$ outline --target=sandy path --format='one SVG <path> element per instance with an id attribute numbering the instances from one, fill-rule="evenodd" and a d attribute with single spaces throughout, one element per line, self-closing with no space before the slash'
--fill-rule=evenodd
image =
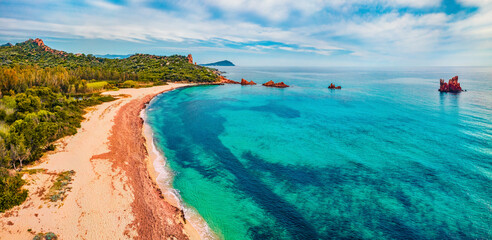
<path id="1" fill-rule="evenodd" d="M 102 104 L 89 109 L 77 134 L 60 140 L 57 152 L 46 155 L 36 166 L 30 168 L 47 168 L 47 173 L 40 173 L 24 176 L 29 182 L 29 197 L 23 204 L 0 215 L 0 239 L 33 239 L 34 233 L 45 232 L 54 232 L 62 239 L 126 239 L 130 238 L 147 239 L 165 239 L 174 237 L 178 239 L 196 238 L 197 234 L 188 226 L 185 234 L 185 221 L 181 210 L 162 200 L 159 192 L 146 167 L 147 150 L 145 146 L 145 140 L 142 136 L 142 121 L 139 116 L 140 110 L 156 94 L 178 87 L 187 86 L 184 84 L 169 84 L 169 85 L 138 89 L 124 89 L 106 94 L 116 95 L 125 94 L 125 96 L 115 101 Z M 69 170 L 75 171 L 70 191 L 65 200 L 53 203 L 43 199 L 47 190 L 51 187 L 57 173 Z"/>

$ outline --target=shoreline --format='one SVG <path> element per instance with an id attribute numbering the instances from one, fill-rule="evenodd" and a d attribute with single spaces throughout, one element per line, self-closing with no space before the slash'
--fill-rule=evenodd
<path id="1" fill-rule="evenodd" d="M 160 95 L 177 89 L 177 88 L 154 95 L 148 102 L 146 102 L 139 115 L 142 120 L 142 134 L 145 140 L 145 146 L 147 150 L 147 154 L 145 161 L 150 175 L 155 184 L 158 186 L 165 201 L 184 212 L 184 217 L 187 221 L 184 225 L 184 230 L 191 239 L 217 239 L 217 238 L 201 215 L 197 211 L 186 205 L 182 200 L 177 190 L 173 188 L 172 184 L 174 177 L 173 171 L 168 164 L 165 155 L 156 145 L 154 137 L 154 133 L 150 125 L 147 121 L 147 109 L 154 99 Z M 193 87 L 197 85 L 192 85 L 190 86 L 180 87 L 182 88 Z"/>
<path id="2" fill-rule="evenodd" d="M 165 239 L 169 238 L 186 239 L 200 239 L 198 231 L 191 226 L 190 221 L 186 221 L 184 210 L 179 207 L 179 203 L 166 200 L 157 182 L 157 173 L 150 159 L 153 152 L 144 135 L 144 123 L 140 113 L 154 97 L 164 92 L 183 87 L 195 86 L 195 84 L 181 84 L 171 83 L 167 85 L 135 89 L 121 89 L 117 91 L 104 92 L 103 94 L 121 96 L 116 100 L 88 108 L 80 127 L 75 135 L 69 136 L 56 141 L 57 150 L 47 153 L 38 161 L 25 169 L 43 169 L 23 176 L 28 183 L 25 187 L 30 194 L 24 203 L 0 214 L 0 239 L 32 239 L 36 233 L 54 232 L 61 239 Z M 57 175 L 64 171 L 75 171 L 65 199 L 51 203 L 45 196 L 56 180 Z"/>
<path id="3" fill-rule="evenodd" d="M 166 201 L 173 206 L 184 211 L 186 222 L 184 226 L 185 231 L 191 239 L 217 239 L 217 238 L 201 215 L 194 209 L 184 203 L 176 189 L 173 188 L 172 184 L 174 177 L 173 171 L 168 164 L 165 155 L 156 145 L 153 132 L 151 127 L 147 121 L 147 117 L 146 113 L 148 105 L 152 103 L 153 98 L 150 102 L 149 101 L 141 111 L 140 116 L 143 120 L 142 131 L 145 140 L 145 144 L 148 154 L 146 158 L 146 162 L 149 173 L 152 179 L 158 186 L 165 201 Z"/>

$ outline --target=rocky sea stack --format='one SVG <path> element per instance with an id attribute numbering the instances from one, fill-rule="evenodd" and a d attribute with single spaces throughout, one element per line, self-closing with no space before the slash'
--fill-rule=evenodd
<path id="1" fill-rule="evenodd" d="M 448 83 L 446 83 L 444 79 L 440 79 L 440 86 L 439 91 L 442 92 L 448 92 L 457 93 L 463 91 L 458 80 L 458 76 L 456 76 L 448 80 Z"/>

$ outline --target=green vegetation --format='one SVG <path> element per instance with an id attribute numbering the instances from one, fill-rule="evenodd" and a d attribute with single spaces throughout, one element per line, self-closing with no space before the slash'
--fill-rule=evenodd
<path id="1" fill-rule="evenodd" d="M 36 169 L 31 169 L 21 170 L 20 173 L 23 173 L 31 175 L 36 174 L 41 172 L 45 172 L 48 170 L 46 169 L 38 168 Z"/>
<path id="2" fill-rule="evenodd" d="M 0 210 L 3 211 L 21 203 L 26 199 L 27 191 L 19 189 L 24 183 L 20 174 L 8 174 L 8 169 L 20 170 L 24 165 L 40 158 L 45 151 L 54 149 L 53 142 L 62 137 L 76 133 L 84 114 L 84 108 L 104 102 L 114 100 L 112 96 L 101 96 L 96 94 L 82 95 L 74 97 L 61 93 L 53 92 L 49 87 L 32 87 L 21 93 L 5 96 L 0 99 L 0 173 Z"/>
<path id="3" fill-rule="evenodd" d="M 169 81 L 202 82 L 218 82 L 218 76 L 215 71 L 209 68 L 190 64 L 185 56 L 159 56 L 143 54 L 137 54 L 125 59 L 112 59 L 98 58 L 92 55 L 74 54 L 51 49 L 43 44 L 41 40 L 36 39 L 10 46 L 0 47 L 0 210 L 3 211 L 21 203 L 26 199 L 27 191 L 20 188 L 24 183 L 20 174 L 8 169 L 20 171 L 23 166 L 40 158 L 44 152 L 55 149 L 53 142 L 62 137 L 76 133 L 82 119 L 86 107 L 114 100 L 112 96 L 100 96 L 99 92 L 109 89 L 115 89 L 125 87 L 142 87 L 165 84 Z M 57 193 L 52 195 L 53 199 L 62 199 L 65 195 Z"/>
<path id="4" fill-rule="evenodd" d="M 70 184 L 72 180 L 72 176 L 76 173 L 72 170 L 70 171 L 65 171 L 59 174 L 56 180 L 53 185 L 50 189 L 46 197 L 51 201 L 54 202 L 61 200 L 63 201 L 66 196 L 66 192 L 70 190 L 69 184 Z"/>
<path id="5" fill-rule="evenodd" d="M 27 190 L 21 189 L 25 182 L 22 178 L 21 174 L 11 174 L 8 170 L 4 168 L 0 168 L 0 213 L 24 202 L 28 195 Z"/>
<path id="6" fill-rule="evenodd" d="M 112 96 L 101 96 L 97 95 L 70 97 L 61 93 L 56 93 L 47 87 L 34 87 L 26 90 L 25 92 L 16 94 L 12 96 L 4 96 L 0 101 L 0 122 L 4 129 L 0 133 L 0 167 L 9 167 L 15 169 L 22 168 L 23 165 L 38 159 L 42 156 L 42 153 L 53 148 L 52 142 L 64 136 L 75 134 L 81 122 L 85 107 L 95 105 L 107 101 L 113 100 Z"/>
<path id="7" fill-rule="evenodd" d="M 98 82 L 93 82 L 87 83 L 87 87 L 88 91 L 93 92 L 99 91 L 103 90 L 107 88 L 109 84 L 107 81 L 100 81 Z"/>
<path id="8" fill-rule="evenodd" d="M 57 240 L 58 238 L 56 234 L 52 232 L 47 232 L 49 233 L 39 233 L 34 236 L 33 240 Z"/>
<path id="9" fill-rule="evenodd" d="M 75 54 L 54 50 L 42 44 L 40 45 L 38 40 L 30 40 L 11 46 L 0 47 L 0 90 L 4 95 L 9 94 L 11 90 L 15 93 L 24 92 L 28 88 L 36 86 L 50 87 L 53 91 L 73 94 L 94 91 L 116 87 L 120 87 L 128 80 L 158 84 L 170 81 L 203 82 L 215 82 L 219 79 L 213 69 L 189 63 L 186 57 L 177 55 L 169 56 L 159 56 L 144 54 L 136 54 L 130 57 L 122 59 L 114 59 L 98 58 L 92 55 Z"/>
<path id="10" fill-rule="evenodd" d="M 124 82 L 124 84 L 123 82 L 121 86 L 125 88 L 132 88 L 137 86 L 138 84 L 138 83 L 132 80 L 128 80 Z"/>

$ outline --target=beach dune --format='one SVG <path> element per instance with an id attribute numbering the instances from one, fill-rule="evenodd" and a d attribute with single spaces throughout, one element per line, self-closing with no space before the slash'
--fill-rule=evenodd
<path id="1" fill-rule="evenodd" d="M 174 239 L 198 239 L 199 235 L 185 218 L 182 209 L 164 199 L 155 181 L 155 174 L 149 159 L 145 139 L 142 135 L 142 125 L 143 121 L 140 117 L 140 110 L 157 94 L 177 88 L 186 86 L 189 84 L 170 84 L 151 88 L 129 89 L 103 93 L 120 97 L 117 100 L 89 108 L 77 134 L 59 140 L 57 150 L 44 156 L 32 169 L 44 169 L 46 171 L 23 176 L 29 183 L 25 186 L 29 191 L 29 198 L 21 205 L 0 214 L 0 239 L 32 239 L 36 233 L 53 232 L 61 239 Z M 46 199 L 46 193 L 53 184 L 59 172 L 75 170 L 68 194 L 63 201 L 52 202 Z"/>

